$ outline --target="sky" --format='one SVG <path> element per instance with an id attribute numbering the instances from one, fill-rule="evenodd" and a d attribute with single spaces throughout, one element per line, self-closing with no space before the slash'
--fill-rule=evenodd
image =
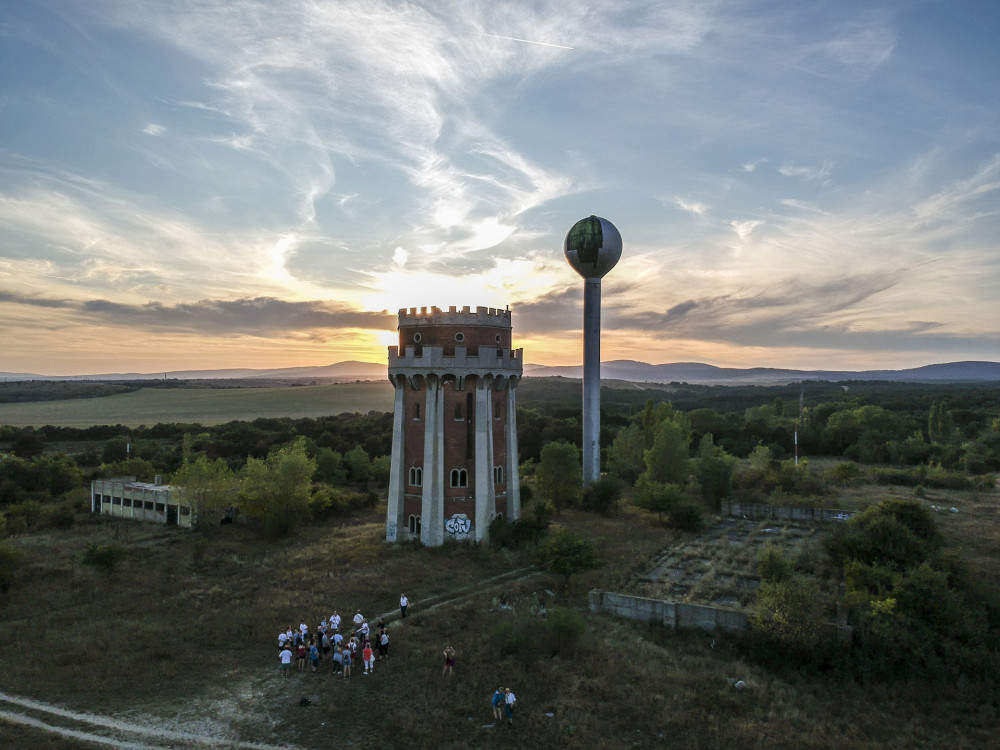
<path id="1" fill-rule="evenodd" d="M 824 369 L 902 368 L 958 360 L 1000 360 L 1000 4 L 993 0 L 813 0 L 421 1 L 27 0 L 0 4 L 0 371 L 59 375 L 234 367 L 293 367 L 353 360 L 385 362 L 400 307 L 510 306 L 516 346 L 536 365 L 581 362 L 583 283 L 562 257 L 564 236 L 578 219 L 597 214 L 614 223 L 623 237 L 622 261 L 602 281 L 602 359 Z"/>

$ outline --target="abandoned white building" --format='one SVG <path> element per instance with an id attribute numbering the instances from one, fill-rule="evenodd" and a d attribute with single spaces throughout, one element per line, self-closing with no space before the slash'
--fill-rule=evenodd
<path id="1" fill-rule="evenodd" d="M 138 482 L 135 477 L 125 477 L 93 480 L 91 484 L 91 512 L 118 517 L 188 527 L 192 526 L 196 520 L 194 509 L 175 486 L 161 484 L 161 477 L 157 475 L 153 483 Z"/>

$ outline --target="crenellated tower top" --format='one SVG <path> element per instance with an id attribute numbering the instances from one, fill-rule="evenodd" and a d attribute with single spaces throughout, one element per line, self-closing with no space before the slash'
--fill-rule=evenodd
<path id="1" fill-rule="evenodd" d="M 403 308 L 398 311 L 399 327 L 435 325 L 452 325 L 457 326 L 480 325 L 511 328 L 511 315 L 509 309 L 492 308 L 481 306 L 476 307 L 474 312 L 470 306 L 465 306 L 460 309 L 455 306 L 450 306 L 446 312 L 437 306 L 414 308 Z"/>

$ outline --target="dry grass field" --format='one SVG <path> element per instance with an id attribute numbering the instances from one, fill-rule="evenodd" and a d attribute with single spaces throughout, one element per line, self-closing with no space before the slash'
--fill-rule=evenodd
<path id="1" fill-rule="evenodd" d="M 259 388 L 143 388 L 138 391 L 105 397 L 54 401 L 0 404 L 0 423 L 18 426 L 39 426 L 46 425 L 82 427 L 98 424 L 134 426 L 178 422 L 184 423 L 219 424 L 235 420 L 251 420 L 259 418 L 311 418 L 349 412 L 388 411 L 392 410 L 392 386 L 385 380 L 352 383 Z"/>
<path id="2" fill-rule="evenodd" d="M 650 515 L 624 510 L 605 518 L 570 510 L 554 522 L 586 529 L 600 538 L 604 567 L 580 576 L 566 593 L 546 574 L 498 584 L 492 578 L 531 565 L 527 553 L 452 546 L 431 550 L 409 545 L 385 545 L 378 510 L 306 527 L 293 538 L 267 543 L 238 527 L 214 536 L 82 516 L 72 529 L 24 535 L 9 541 L 24 552 L 20 575 L 0 609 L 2 691 L 148 726 L 298 747 L 466 747 L 887 748 L 990 748 L 1000 716 L 997 694 L 976 686 L 914 682 L 862 685 L 848 677 L 767 664 L 738 636 L 655 629 L 586 612 L 586 591 L 593 587 L 616 590 L 627 585 L 657 551 L 695 541 L 696 536 L 663 529 Z M 287 624 L 314 623 L 335 608 L 348 617 L 359 608 L 369 615 L 395 611 L 401 591 L 414 602 L 407 620 L 390 620 L 391 656 L 370 675 L 342 680 L 323 665 L 318 673 L 279 674 L 275 643 L 278 630 Z M 997 531 L 996 500 L 965 496 L 960 513 L 941 518 L 946 533 L 976 556 L 995 543 Z M 556 605 L 580 610 L 588 624 L 582 639 L 553 656 L 543 648 L 544 611 Z M 114 540 L 129 548 L 129 558 L 110 580 L 79 563 L 87 542 Z M 0 746 L 83 748 L 89 743 L 60 739 L 0 721 Z M 514 727 L 494 726 L 488 698 L 499 684 L 510 686 L 519 698 Z M 496 627 L 505 622 L 538 634 L 538 640 L 512 649 L 497 639 Z M 454 678 L 441 678 L 441 650 L 450 643 L 459 653 Z"/>

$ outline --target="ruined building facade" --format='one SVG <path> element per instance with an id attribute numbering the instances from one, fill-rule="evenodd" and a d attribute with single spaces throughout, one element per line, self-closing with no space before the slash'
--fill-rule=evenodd
<path id="1" fill-rule="evenodd" d="M 399 346 L 389 347 L 388 376 L 395 389 L 393 436 L 386 531 L 386 541 L 392 542 L 418 538 L 427 546 L 441 545 L 447 538 L 481 540 L 487 536 L 490 522 L 499 515 L 514 521 L 521 516 L 516 433 L 516 387 L 522 375 L 522 349 L 512 350 L 510 311 L 483 307 L 441 310 L 433 307 L 400 310 L 398 320 Z"/>

